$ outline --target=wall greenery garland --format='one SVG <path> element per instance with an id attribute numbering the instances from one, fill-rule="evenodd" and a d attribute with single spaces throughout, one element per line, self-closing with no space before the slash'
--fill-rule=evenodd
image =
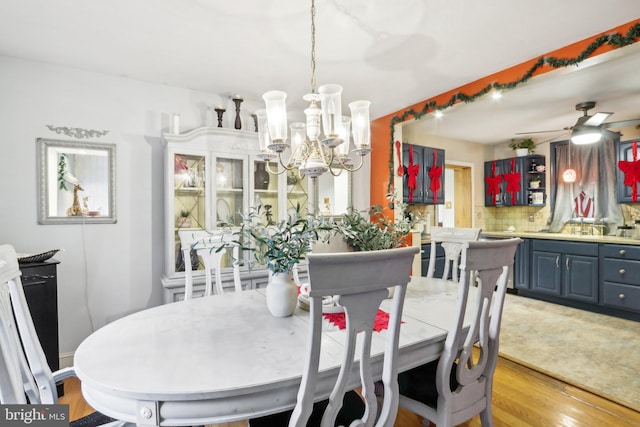
<path id="1" fill-rule="evenodd" d="M 392 192 L 394 171 L 393 161 L 394 126 L 410 118 L 419 119 L 430 111 L 446 109 L 459 102 L 469 103 L 493 90 L 501 90 L 512 89 L 529 80 L 539 68 L 547 64 L 555 69 L 579 64 L 590 56 L 599 48 L 604 45 L 608 45 L 618 48 L 626 46 L 637 42 L 640 37 L 640 22 L 629 28 L 625 36 L 619 33 L 604 35 L 597 38 L 582 51 L 578 56 L 571 58 L 540 57 L 525 73 L 516 80 L 505 83 L 490 83 L 476 93 L 469 95 L 460 92 L 456 93 L 444 104 L 438 104 L 434 101 L 426 102 L 421 110 L 417 111 L 411 109 L 404 111 L 401 115 L 391 117 L 390 124 L 389 165 L 389 176 L 388 191 Z"/>

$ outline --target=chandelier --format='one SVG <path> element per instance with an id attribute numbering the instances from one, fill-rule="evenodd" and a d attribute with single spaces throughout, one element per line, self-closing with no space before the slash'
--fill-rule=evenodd
<path id="1" fill-rule="evenodd" d="M 326 84 L 316 89 L 315 68 L 315 0 L 311 0 L 311 92 L 302 98 L 311 104 L 304 111 L 307 123 L 295 122 L 287 126 L 286 93 L 278 90 L 267 91 L 263 96 L 266 108 L 256 111 L 260 148 L 259 158 L 264 159 L 269 169 L 269 161 L 277 158 L 283 169 L 279 172 L 269 171 L 270 173 L 279 174 L 296 169 L 300 174 L 315 178 L 329 171 L 332 175 L 337 176 L 345 170 L 349 172 L 356 171 L 362 167 L 365 156 L 371 151 L 370 136 L 369 101 L 360 100 L 349 103 L 351 117 L 343 116 L 341 102 L 342 87 L 336 84 Z M 283 159 L 283 154 L 286 150 L 290 151 L 288 159 Z M 360 159 L 357 164 L 353 164 L 352 156 Z M 350 151 L 352 134 L 354 148 Z"/>

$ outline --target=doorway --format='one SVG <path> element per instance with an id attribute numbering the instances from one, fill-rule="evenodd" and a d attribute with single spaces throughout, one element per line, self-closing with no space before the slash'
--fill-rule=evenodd
<path id="1" fill-rule="evenodd" d="M 444 190 L 445 198 L 445 204 L 437 206 L 437 223 L 442 226 L 449 227 L 472 227 L 472 211 L 473 205 L 472 188 L 472 167 L 467 164 L 447 163 L 445 166 L 445 186 Z"/>

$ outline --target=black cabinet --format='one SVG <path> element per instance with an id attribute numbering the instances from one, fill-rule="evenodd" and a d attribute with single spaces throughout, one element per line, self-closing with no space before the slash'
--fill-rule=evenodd
<path id="1" fill-rule="evenodd" d="M 21 278 L 26 300 L 33 320 L 34 326 L 51 371 L 59 370 L 59 353 L 57 303 L 57 261 L 47 261 L 47 262 L 20 264 Z M 62 387 L 58 385 L 58 394 L 62 396 Z"/>
<path id="2" fill-rule="evenodd" d="M 621 170 L 619 162 L 633 162 L 633 141 L 624 141 L 622 142 L 618 142 L 617 147 L 616 172 L 616 194 L 618 203 L 638 203 L 638 201 L 633 202 L 633 192 L 634 186 L 640 200 L 640 183 L 635 182 L 633 185 L 626 185 L 624 181 L 625 179 L 625 172 Z M 640 146 L 638 149 L 637 157 L 640 161 Z M 626 163 L 626 165 L 630 165 L 630 163 Z"/>
<path id="3" fill-rule="evenodd" d="M 444 150 L 410 144 L 403 144 L 402 155 L 402 159 L 404 171 L 403 180 L 403 201 L 407 203 L 436 204 L 444 204 L 444 191 L 445 173 L 444 169 L 445 159 L 445 154 Z M 417 170 L 415 187 L 411 193 L 409 185 L 410 176 L 409 170 L 410 165 L 414 165 Z M 432 184 L 436 183 L 440 184 L 433 187 L 440 187 L 436 193 L 432 190 Z M 410 162 L 411 158 L 410 151 L 413 151 L 413 162 Z"/>
<path id="4" fill-rule="evenodd" d="M 541 155 L 526 156 L 490 161 L 484 163 L 485 191 L 485 206 L 521 206 L 525 205 L 538 206 L 544 206 L 546 202 L 546 182 L 544 170 L 537 166 L 545 166 L 545 157 Z"/>

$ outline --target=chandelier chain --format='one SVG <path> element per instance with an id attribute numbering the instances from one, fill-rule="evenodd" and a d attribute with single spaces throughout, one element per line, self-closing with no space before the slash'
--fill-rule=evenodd
<path id="1" fill-rule="evenodd" d="M 315 45 L 315 34 L 316 30 L 315 25 L 315 16 L 316 12 L 315 7 L 315 0 L 311 0 L 311 93 L 316 93 L 316 79 L 315 74 L 316 68 Z"/>
<path id="2" fill-rule="evenodd" d="M 329 171 L 334 177 L 340 175 L 343 171 L 354 172 L 360 169 L 364 163 L 364 157 L 371 151 L 369 133 L 369 101 L 358 101 L 348 104 L 358 119 L 358 143 L 349 155 L 350 124 L 352 119 L 341 115 L 341 97 L 342 87 L 336 84 L 321 86 L 322 97 L 316 86 L 316 0 L 310 0 L 311 59 L 311 92 L 302 98 L 310 103 L 309 108 L 305 109 L 306 123 L 291 123 L 291 142 L 287 141 L 286 109 L 285 105 L 286 93 L 279 91 L 271 91 L 262 95 L 268 105 L 263 115 L 258 117 L 258 121 L 263 120 L 269 126 L 269 134 L 263 127 L 258 126 L 264 133 L 260 135 L 261 153 L 257 156 L 266 161 L 266 167 L 270 174 L 279 175 L 292 170 L 297 170 L 299 177 L 309 176 L 312 180 Z M 279 164 L 278 171 L 271 170 L 269 163 L 277 158 Z M 320 124 L 325 130 L 325 139 L 320 139 Z M 360 158 L 357 165 L 352 163 L 352 155 Z M 289 149 L 288 160 L 283 159 L 283 153 Z M 356 130 L 354 129 L 354 142 L 356 138 Z M 341 150 L 334 150 L 341 145 Z"/>

